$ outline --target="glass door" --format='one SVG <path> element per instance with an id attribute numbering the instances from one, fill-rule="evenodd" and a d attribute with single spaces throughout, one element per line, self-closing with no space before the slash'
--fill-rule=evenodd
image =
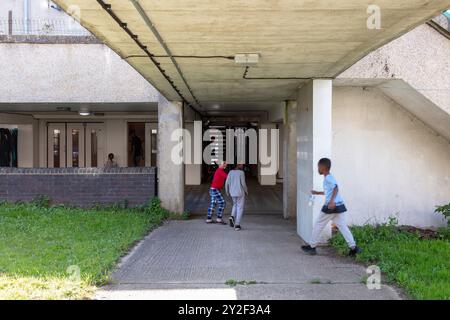
<path id="1" fill-rule="evenodd" d="M 48 147 L 48 155 L 47 162 L 49 168 L 55 168 L 66 167 L 66 127 L 64 123 L 56 123 L 52 124 L 48 124 L 48 139 L 47 143 Z"/>
<path id="2" fill-rule="evenodd" d="M 103 123 L 86 123 L 86 167 L 102 167 L 106 161 L 105 142 L 105 131 Z"/>
<path id="3" fill-rule="evenodd" d="M 104 123 L 52 123 L 48 125 L 48 139 L 47 143 L 48 149 L 48 168 L 77 167 L 102 167 L 106 159 L 105 148 L 106 139 L 105 134 Z"/>
<path id="4" fill-rule="evenodd" d="M 146 152 L 145 159 L 145 166 L 149 167 L 152 166 L 156 167 L 157 165 L 157 123 L 146 123 L 145 126 L 145 154 Z"/>
<path id="5" fill-rule="evenodd" d="M 67 123 L 67 158 L 66 162 L 68 167 L 85 167 L 85 134 L 84 125 L 81 123 Z"/>

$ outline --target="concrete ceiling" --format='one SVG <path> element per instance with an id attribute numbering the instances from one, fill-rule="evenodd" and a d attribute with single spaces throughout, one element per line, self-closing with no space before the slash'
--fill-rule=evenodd
<path id="1" fill-rule="evenodd" d="M 0 103 L 0 112 L 21 112 L 25 113 L 42 112 L 53 113 L 58 112 L 62 113 L 68 111 L 77 114 L 81 108 L 86 108 L 91 112 L 130 112 L 128 113 L 137 112 L 157 112 L 157 103 L 148 102 L 146 103 Z"/>
<path id="2" fill-rule="evenodd" d="M 226 58 L 190 58 L 178 56 L 233 56 L 237 53 L 259 53 L 261 57 L 260 63 L 248 70 L 247 77 L 268 78 L 333 78 L 370 52 L 436 15 L 441 11 L 450 7 L 450 0 L 379 0 L 375 2 L 381 9 L 382 29 L 370 31 L 365 24 L 368 18 L 367 8 L 374 0 L 273 0 L 230 0 L 226 1 L 206 0 L 140 0 L 139 4 L 173 55 L 191 91 L 187 87 L 174 65 L 168 57 L 154 57 L 179 89 L 183 97 L 199 109 L 191 93 L 197 98 L 203 108 L 208 109 L 215 105 L 252 106 L 261 103 L 275 103 L 296 97 L 296 90 L 307 80 L 295 79 L 267 79 L 249 80 L 243 78 L 245 68 Z M 108 13 L 98 0 L 55 0 L 57 4 L 70 13 L 80 12 L 80 22 L 95 35 L 125 59 L 168 99 L 180 101 L 180 97 L 146 54 L 110 14 L 116 15 L 148 50 L 152 55 L 167 56 L 166 52 L 131 1 L 125 0 L 103 0 L 112 7 Z M 73 10 L 73 5 L 79 6 L 80 10 Z"/>

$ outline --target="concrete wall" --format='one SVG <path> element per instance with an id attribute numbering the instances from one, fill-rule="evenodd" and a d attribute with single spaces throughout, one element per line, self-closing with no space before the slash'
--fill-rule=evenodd
<path id="1" fill-rule="evenodd" d="M 108 205 L 127 200 L 130 206 L 142 205 L 155 196 L 155 168 L 122 168 L 105 170 L 96 168 L 82 169 L 75 168 L 53 169 L 26 169 L 0 168 L 0 200 L 5 200 L 9 202 L 24 201 L 31 201 L 40 196 L 48 196 L 55 203 L 60 203 L 86 207 L 96 204 Z"/>
<path id="2" fill-rule="evenodd" d="M 420 226 L 435 226 L 442 225 L 443 221 L 440 215 L 434 213 L 435 206 L 450 202 L 450 146 L 449 141 L 439 136 L 402 107 L 385 96 L 377 89 L 343 88 L 334 88 L 333 99 L 333 172 L 340 185 L 340 189 L 349 209 L 348 218 L 350 224 L 358 224 L 384 222 L 391 216 L 398 216 L 400 224 Z"/>
<path id="3" fill-rule="evenodd" d="M 401 79 L 407 83 L 440 108 L 450 114 L 450 83 L 449 79 L 450 61 L 450 41 L 444 36 L 428 25 L 421 25 L 408 33 L 373 52 L 361 60 L 339 76 L 342 79 Z"/>
<path id="4" fill-rule="evenodd" d="M 0 69 L 4 76 L 0 77 L 0 103 L 55 102 L 71 103 L 118 102 L 157 102 L 157 91 L 129 65 L 110 49 L 106 46 L 101 44 L 26 44 L 0 43 Z"/>

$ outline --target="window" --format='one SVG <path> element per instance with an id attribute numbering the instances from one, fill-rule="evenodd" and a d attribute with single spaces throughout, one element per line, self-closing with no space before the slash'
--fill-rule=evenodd
<path id="1" fill-rule="evenodd" d="M 60 163 L 60 141 L 61 131 L 56 129 L 54 130 L 53 131 L 53 159 L 54 165 L 52 165 L 56 168 L 58 168 L 61 166 Z"/>
<path id="2" fill-rule="evenodd" d="M 72 166 L 75 167 L 79 167 L 79 135 L 80 137 L 79 130 L 77 129 L 73 129 L 72 132 Z"/>
<path id="3" fill-rule="evenodd" d="M 98 154 L 97 152 L 98 148 L 98 144 L 97 131 L 94 129 L 92 129 L 91 132 L 91 148 L 90 152 L 91 156 L 91 167 L 97 167 L 98 165 Z"/>

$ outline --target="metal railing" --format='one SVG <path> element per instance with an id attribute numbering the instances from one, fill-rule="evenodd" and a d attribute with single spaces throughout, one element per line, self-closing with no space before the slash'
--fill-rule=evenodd
<path id="1" fill-rule="evenodd" d="M 90 32 L 80 25 L 77 21 L 69 19 L 63 19 L 57 20 L 53 19 L 0 19 L 0 35 L 33 35 L 40 36 L 44 35 L 57 36 L 91 36 Z"/>

